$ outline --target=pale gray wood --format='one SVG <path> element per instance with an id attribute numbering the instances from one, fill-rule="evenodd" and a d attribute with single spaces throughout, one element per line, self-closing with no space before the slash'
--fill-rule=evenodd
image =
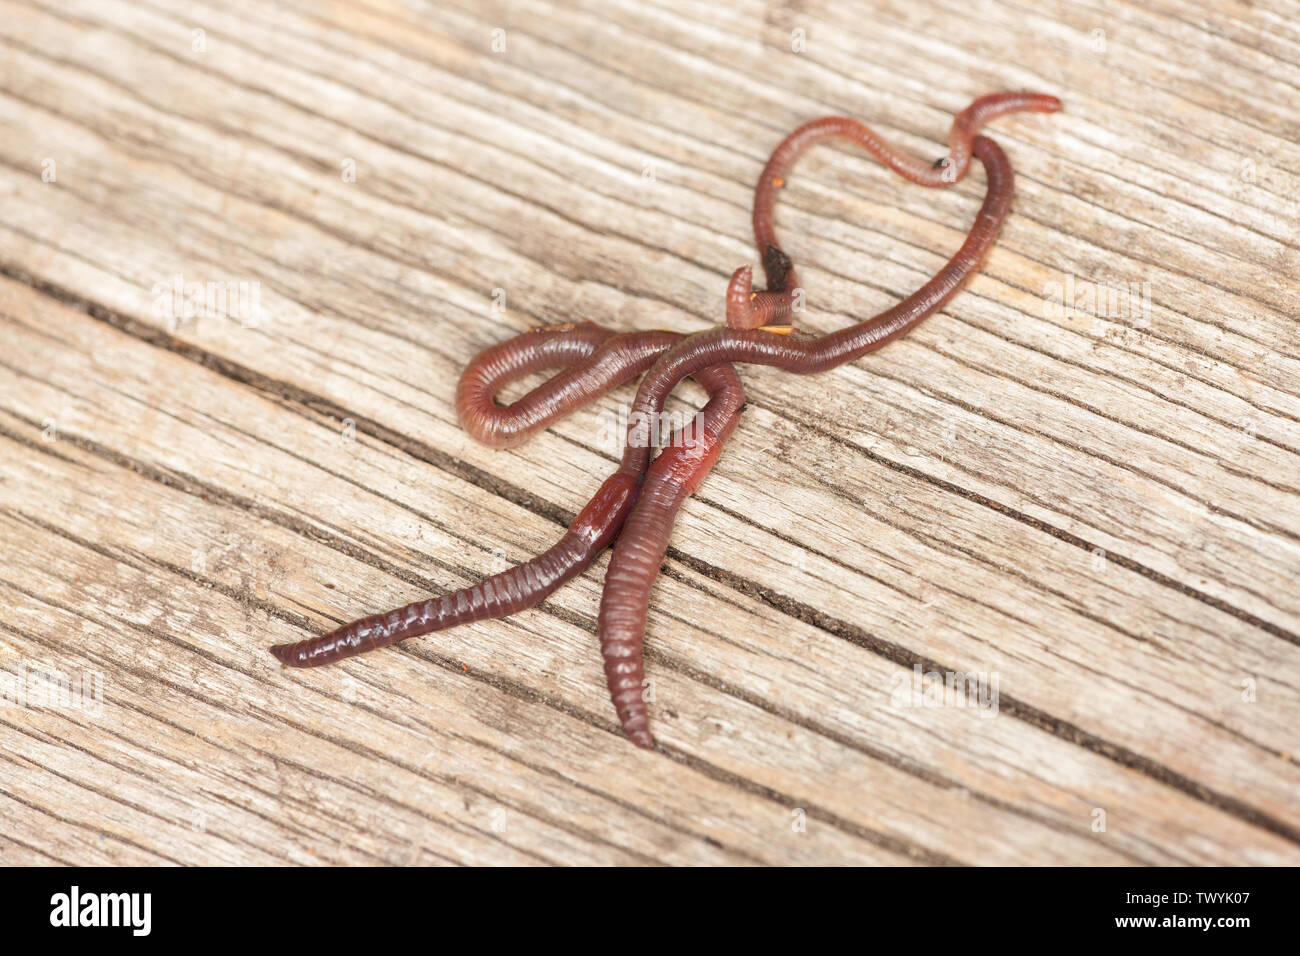
<path id="1" fill-rule="evenodd" d="M 1293 5 L 870 4 L 394 3 L 2 2 L 0 47 L 0 662 L 104 675 L 105 712 L 0 709 L 0 861 L 86 863 L 1295 863 L 1300 857 L 1296 723 L 1300 713 L 1297 280 L 1300 40 Z M 726 275 L 752 259 L 749 193 L 766 154 L 796 124 L 831 111 L 859 116 L 919 155 L 939 154 L 952 114 L 977 94 L 1010 86 L 1060 94 L 1065 113 L 1002 119 L 992 130 L 1018 171 L 1014 212 L 982 272 L 947 310 L 875 356 L 812 380 L 746 367 L 748 408 L 717 469 L 683 510 L 651 613 L 648 648 L 659 753 L 638 753 L 616 731 L 594 643 L 603 562 L 537 609 L 311 673 L 279 669 L 265 647 L 460 584 L 543 550 L 613 466 L 625 390 L 508 453 L 477 447 L 454 422 L 455 377 L 477 350 L 540 322 L 588 318 L 616 328 L 700 329 L 719 320 Z M 910 187 L 848 149 L 823 149 L 798 166 L 777 214 L 811 296 L 805 327 L 829 330 L 883 308 L 923 281 L 960 242 L 983 188 L 980 174 L 944 193 Z M 179 328 L 154 309 L 155 286 L 173 278 L 259 283 L 260 322 L 205 317 Z M 993 720 L 965 707 L 901 707 L 891 695 L 915 668 L 997 674 L 1001 705 Z M 1047 290 L 1064 280 L 1150 283 L 1150 323 L 1053 313 Z"/>

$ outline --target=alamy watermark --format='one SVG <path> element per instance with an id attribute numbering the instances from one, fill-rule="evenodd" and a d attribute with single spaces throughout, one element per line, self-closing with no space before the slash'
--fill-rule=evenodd
<path id="1" fill-rule="evenodd" d="M 152 288 L 154 316 L 168 321 L 170 331 L 174 332 L 196 327 L 199 318 L 238 320 L 243 328 L 251 328 L 261 325 L 260 282 L 240 280 L 185 281 L 183 275 L 177 273 L 168 281 L 157 281 Z"/>
<path id="2" fill-rule="evenodd" d="M 703 436 L 703 412 L 671 412 L 663 411 L 653 414 L 639 412 L 631 413 L 628 406 L 624 405 L 615 410 L 604 410 L 598 414 L 596 444 L 603 450 L 617 453 L 621 451 L 625 442 L 633 447 L 663 448 L 668 447 L 692 447 L 698 438 Z"/>
<path id="3" fill-rule="evenodd" d="M 891 706 L 901 708 L 951 707 L 977 709 L 981 718 L 997 716 L 999 695 L 999 673 L 925 671 L 918 662 L 910 675 L 904 672 L 893 675 L 890 699 Z"/>
<path id="4" fill-rule="evenodd" d="M 35 708 L 57 710 L 79 710 L 97 716 L 103 712 L 103 675 L 99 672 L 87 671 L 70 674 L 62 671 L 49 671 L 28 667 L 25 662 L 19 662 L 11 672 L 0 672 L 0 707 Z"/>
<path id="5" fill-rule="evenodd" d="M 1062 281 L 1049 281 L 1043 285 L 1044 316 L 1049 319 L 1074 319 L 1081 316 L 1125 320 L 1134 328 L 1148 328 L 1151 320 L 1151 283 L 1138 281 L 1118 282 L 1097 282 L 1079 279 L 1072 274 L 1065 274 Z"/>
<path id="6" fill-rule="evenodd" d="M 135 937 L 149 936 L 151 929 L 151 893 L 82 892 L 78 885 L 72 885 L 68 893 L 56 893 L 50 897 L 51 910 L 49 920 L 51 926 L 72 928 L 83 927 L 116 927 L 129 928 Z"/>

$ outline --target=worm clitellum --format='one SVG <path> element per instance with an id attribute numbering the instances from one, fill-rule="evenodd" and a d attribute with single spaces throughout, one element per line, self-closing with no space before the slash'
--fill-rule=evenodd
<path id="1" fill-rule="evenodd" d="M 754 191 L 753 231 L 769 288 L 754 292 L 750 266 L 735 271 L 724 296 L 726 324 L 689 335 L 667 331 L 616 334 L 593 323 L 569 323 L 526 332 L 479 354 L 464 371 L 456 395 L 461 424 L 476 439 L 496 447 L 512 446 L 642 373 L 620 466 L 603 484 L 557 544 L 538 557 L 459 591 L 355 621 L 321 636 L 270 648 L 288 666 L 312 667 L 468 621 L 507 616 L 537 603 L 586 568 L 606 546 L 616 541 L 600 604 L 598 631 L 610 694 L 625 734 L 640 747 L 653 747 L 643 689 L 642 648 L 652 585 L 665 554 L 674 519 L 684 499 L 700 485 L 736 425 L 745 397 L 732 363 L 768 364 L 800 375 L 821 372 L 880 348 L 944 306 L 975 272 L 995 240 L 1011 202 L 1014 176 L 1005 153 L 991 140 L 976 133 L 985 122 L 1015 111 L 1054 112 L 1062 105 L 1054 96 L 1003 92 L 979 98 L 955 117 L 950 131 L 948 156 L 930 164 L 905 155 L 857 120 L 830 116 L 800 126 L 774 150 Z M 964 244 L 934 277 L 902 302 L 862 322 L 822 336 L 804 335 L 781 323 L 791 320 L 799 287 L 794 266 L 777 241 L 773 213 L 775 197 L 792 165 L 811 145 L 832 138 L 851 140 L 912 183 L 934 187 L 950 186 L 964 177 L 973 157 L 985 167 L 988 189 Z M 651 463 L 652 433 L 668 394 L 688 375 L 698 380 L 710 397 L 694 424 L 683 427 Z M 510 406 L 496 405 L 494 396 L 511 381 L 547 368 L 561 370 Z"/>

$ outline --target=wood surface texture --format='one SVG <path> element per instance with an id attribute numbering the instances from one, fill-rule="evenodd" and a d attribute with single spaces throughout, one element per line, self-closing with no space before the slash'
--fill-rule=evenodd
<path id="1" fill-rule="evenodd" d="M 0 0 L 0 681 L 0 864 L 1300 864 L 1300 5 L 1288 2 L 801 2 L 376 0 Z M 1005 117 L 990 128 L 1018 173 L 1013 211 L 984 269 L 947 309 L 878 353 L 816 378 L 742 366 L 749 404 L 718 466 L 682 511 L 653 600 L 646 649 L 657 751 L 639 752 L 618 732 L 596 648 L 595 619 L 607 556 L 539 607 L 313 671 L 282 669 L 266 648 L 478 579 L 547 548 L 616 464 L 630 385 L 511 451 L 481 448 L 457 427 L 452 397 L 459 372 L 479 350 L 540 324 L 589 319 L 616 329 L 698 330 L 720 322 L 727 276 L 756 257 L 750 234 L 750 193 L 769 151 L 796 125 L 825 114 L 854 115 L 918 156 L 941 156 L 952 116 L 978 94 L 1025 88 L 1061 96 L 1064 113 Z M 800 162 L 778 204 L 777 221 L 809 295 L 801 327 L 825 332 L 868 317 L 916 289 L 958 247 L 984 192 L 982 169 L 945 192 L 910 186 L 849 146 L 823 146 Z M 951 674 L 984 678 L 990 700 L 940 693 Z M 214 291 L 210 310 L 187 317 L 172 284 Z M 685 385 L 670 407 L 687 414 L 703 393 Z"/>

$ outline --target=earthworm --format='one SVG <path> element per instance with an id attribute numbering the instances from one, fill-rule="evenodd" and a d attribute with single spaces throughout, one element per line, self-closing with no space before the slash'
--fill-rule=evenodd
<path id="1" fill-rule="evenodd" d="M 648 468 L 643 484 L 619 537 L 607 574 L 599 615 L 600 643 L 609 691 L 624 732 L 638 747 L 653 747 L 643 689 L 644 670 L 641 640 L 626 640 L 625 635 L 645 633 L 651 586 L 666 553 L 668 539 L 677 513 L 685 499 L 696 490 L 717 459 L 724 443 L 736 426 L 745 395 L 738 381 L 715 393 L 709 405 L 718 404 L 696 420 L 697 428 L 683 428 Z M 732 368 L 724 364 L 713 368 Z"/>
<path id="2" fill-rule="evenodd" d="M 529 331 L 477 355 L 461 376 L 456 403 L 462 424 L 473 437 L 492 446 L 512 445 L 640 373 L 683 334 L 664 330 L 618 334 L 593 323 L 566 324 Z M 314 667 L 470 621 L 507 616 L 534 605 L 583 571 L 619 532 L 637 491 L 642 466 L 634 473 L 619 469 L 605 481 L 558 542 L 543 554 L 465 588 L 384 613 L 365 617 L 314 638 L 270 648 L 281 662 L 294 667 Z M 743 400 L 743 391 L 732 367 L 701 370 L 695 377 L 711 396 L 693 426 L 689 423 L 670 440 L 670 450 L 691 446 L 693 429 L 729 434 Z M 507 407 L 494 405 L 494 397 L 505 385 L 533 371 L 559 367 L 565 369 Z"/>
<path id="3" fill-rule="evenodd" d="M 706 475 L 736 424 L 745 398 L 731 361 L 774 365 L 802 375 L 823 371 L 879 348 L 945 305 L 974 272 L 993 243 L 1010 204 L 1014 178 L 1004 153 L 989 139 L 975 134 L 984 122 L 1016 110 L 1051 112 L 1061 108 L 1057 98 L 1035 94 L 1005 93 L 979 98 L 955 118 L 949 136 L 949 155 L 931 165 L 903 154 L 858 121 L 832 116 L 803 125 L 783 141 L 771 157 L 756 187 L 753 226 L 769 289 L 754 293 L 749 266 L 734 272 L 725 296 L 726 325 L 688 336 L 666 331 L 616 334 L 593 323 L 564 324 L 527 332 L 480 354 L 464 372 L 457 391 L 457 415 L 470 435 L 496 448 L 513 445 L 649 368 L 638 390 L 621 466 L 603 485 L 558 544 L 539 557 L 458 592 L 357 621 L 317 638 L 272 648 L 277 657 L 292 666 L 314 666 L 470 620 L 507 615 L 536 603 L 586 567 L 601 549 L 618 537 L 601 602 L 599 629 L 607 679 L 619 720 L 630 739 L 640 747 L 653 746 L 642 694 L 644 633 L 650 593 L 677 511 Z M 870 319 L 823 337 L 772 334 L 792 330 L 774 324 L 790 315 L 798 288 L 794 266 L 777 242 L 773 222 L 774 197 L 790 167 L 808 147 L 829 138 L 849 138 L 913 183 L 947 186 L 963 178 L 973 155 L 985 166 L 989 186 L 981 210 L 960 249 L 932 279 L 906 300 Z M 668 394 L 686 376 L 697 378 L 711 396 L 693 428 L 682 429 L 650 465 L 651 434 Z M 554 368 L 561 370 L 510 406 L 496 406 L 493 397 L 505 384 L 531 372 Z"/>
<path id="4" fill-rule="evenodd" d="M 931 280 L 902 302 L 872 318 L 823 337 L 785 335 L 720 326 L 688 336 L 659 357 L 641 381 L 633 407 L 622 465 L 624 473 L 640 473 L 649 457 L 645 423 L 655 421 L 667 396 L 682 378 L 698 369 L 734 362 L 771 365 L 800 374 L 818 373 L 862 356 L 902 334 L 945 305 L 976 270 L 994 241 L 1011 202 L 1014 178 L 1007 157 L 992 140 L 976 136 L 971 149 L 987 169 L 987 193 L 973 226 L 959 250 Z M 644 489 L 626 520 L 624 531 L 607 568 L 598 621 L 599 638 L 610 690 L 626 735 L 640 747 L 653 747 L 645 703 L 630 690 L 643 682 L 643 644 L 650 591 L 665 553 L 673 519 L 688 488 L 664 482 L 664 488 Z"/>
<path id="5" fill-rule="evenodd" d="M 799 285 L 793 264 L 780 247 L 774 228 L 774 200 L 795 161 L 814 144 L 830 139 L 846 139 L 853 142 L 902 177 L 921 186 L 947 187 L 963 179 L 970 165 L 973 139 L 981 126 L 1001 116 L 1018 111 L 1053 112 L 1061 108 L 1057 97 L 1033 93 L 1005 92 L 980 97 L 955 116 L 949 132 L 949 154 L 931 164 L 903 153 L 863 123 L 848 117 L 823 117 L 800 126 L 775 148 L 756 185 L 752 222 L 756 246 L 761 254 L 768 290 L 752 292 L 752 267 L 742 267 L 733 274 L 726 293 L 727 324 L 736 329 L 751 329 L 778 323 L 791 313 L 793 300 Z"/>
<path id="6" fill-rule="evenodd" d="M 477 441 L 496 448 L 516 446 L 554 422 L 644 372 L 660 354 L 683 337 L 683 333 L 661 330 L 617 334 L 593 322 L 547 325 L 518 335 L 478 354 L 461 375 L 456 394 L 456 408 L 461 426 Z M 497 405 L 493 398 L 508 384 L 530 373 L 554 368 L 563 369 L 508 406 Z"/>

